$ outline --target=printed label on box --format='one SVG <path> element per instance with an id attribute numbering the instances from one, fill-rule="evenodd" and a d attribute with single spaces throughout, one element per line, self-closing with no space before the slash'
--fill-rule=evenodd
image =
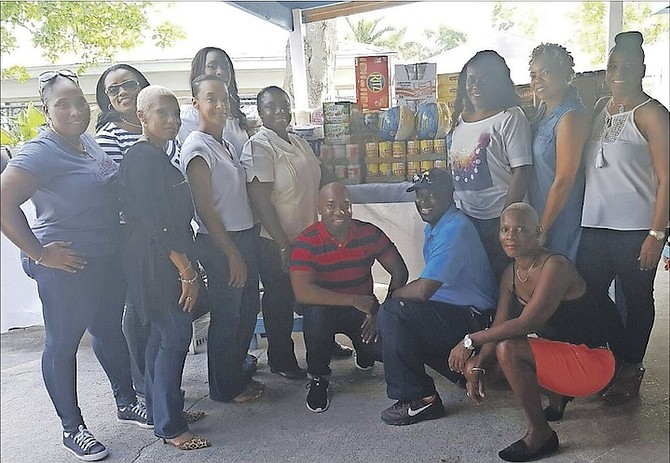
<path id="1" fill-rule="evenodd" d="M 388 56 L 368 56 L 366 57 L 356 57 L 355 62 L 356 92 L 358 105 L 364 110 L 388 108 L 390 99 L 389 92 L 389 77 Z"/>

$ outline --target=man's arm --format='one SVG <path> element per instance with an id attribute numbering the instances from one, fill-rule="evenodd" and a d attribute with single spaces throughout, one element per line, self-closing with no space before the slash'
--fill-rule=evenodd
<path id="1" fill-rule="evenodd" d="M 395 298 L 400 298 L 422 302 L 428 301 L 439 288 L 442 284 L 442 282 L 424 278 L 419 278 L 393 291 L 392 292 L 391 296 Z"/>
<path id="2" fill-rule="evenodd" d="M 304 304 L 320 305 L 327 306 L 352 306 L 364 313 L 369 314 L 373 314 L 377 311 L 379 304 L 376 298 L 372 295 L 359 295 L 338 293 L 318 286 L 313 283 L 314 273 L 306 271 L 292 271 L 290 273 L 291 283 L 297 302 Z"/>
<path id="3" fill-rule="evenodd" d="M 388 291 L 386 298 L 390 297 L 391 293 L 395 290 L 405 285 L 408 279 L 408 270 L 406 265 L 400 254 L 395 246 L 392 246 L 392 248 L 377 260 L 390 275 L 390 281 Z"/>

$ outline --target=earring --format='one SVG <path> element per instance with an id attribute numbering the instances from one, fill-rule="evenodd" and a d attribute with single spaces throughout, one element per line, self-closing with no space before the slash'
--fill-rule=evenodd
<path id="1" fill-rule="evenodd" d="M 110 102 L 107 107 L 109 111 L 114 111 L 114 109 L 111 103 L 112 102 Z"/>

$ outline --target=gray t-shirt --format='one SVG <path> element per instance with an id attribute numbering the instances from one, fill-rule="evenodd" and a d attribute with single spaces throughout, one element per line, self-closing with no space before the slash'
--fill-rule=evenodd
<path id="1" fill-rule="evenodd" d="M 88 257 L 100 257 L 116 252 L 119 235 L 119 204 L 117 180 L 118 166 L 100 147 L 89 134 L 84 133 L 80 138 L 88 156 L 73 153 L 71 148 L 51 130 L 45 130 L 34 139 L 26 143 L 18 154 L 10 160 L 9 165 L 26 171 L 37 179 L 38 189 L 31 198 L 36 210 L 36 221 L 30 226 L 38 240 L 43 244 L 55 241 L 72 241 L 72 248 Z"/>
<path id="2" fill-rule="evenodd" d="M 467 123 L 461 119 L 452 132 L 448 157 L 454 182 L 454 199 L 459 209 L 469 216 L 479 219 L 493 219 L 501 215 L 512 178 L 512 169 L 526 165 L 532 165 L 532 135 L 529 123 L 520 107 L 512 107 L 480 121 Z"/>

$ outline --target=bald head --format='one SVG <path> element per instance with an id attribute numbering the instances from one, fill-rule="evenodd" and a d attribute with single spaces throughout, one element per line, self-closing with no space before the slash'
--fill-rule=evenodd
<path id="1" fill-rule="evenodd" d="M 534 229 L 539 227 L 539 217 L 536 210 L 530 205 L 526 203 L 520 202 L 516 202 L 518 203 L 513 203 L 503 210 L 501 217 L 509 212 L 515 211 L 518 215 L 518 217 L 523 219 L 524 223 L 530 228 Z"/>
<path id="2" fill-rule="evenodd" d="M 338 195 L 342 195 L 348 199 L 349 197 L 349 193 L 348 188 L 344 185 L 340 183 L 336 182 L 332 182 L 323 186 L 320 191 L 319 196 L 319 204 L 326 198 L 333 197 Z"/>
<path id="3" fill-rule="evenodd" d="M 320 190 L 318 209 L 321 216 L 321 221 L 323 222 L 330 234 L 343 241 L 346 236 L 351 219 L 351 204 L 349 192 L 345 185 L 335 182 L 326 185 Z"/>

